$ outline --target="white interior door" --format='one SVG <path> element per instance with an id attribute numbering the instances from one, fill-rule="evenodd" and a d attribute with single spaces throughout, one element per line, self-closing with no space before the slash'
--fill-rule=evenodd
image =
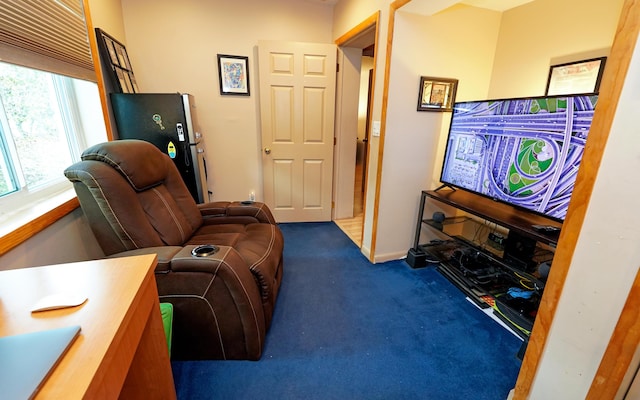
<path id="1" fill-rule="evenodd" d="M 332 44 L 268 41 L 259 41 L 259 64 L 263 173 L 265 202 L 271 209 L 278 222 L 302 222 L 331 220 L 336 68 L 336 46 Z"/>

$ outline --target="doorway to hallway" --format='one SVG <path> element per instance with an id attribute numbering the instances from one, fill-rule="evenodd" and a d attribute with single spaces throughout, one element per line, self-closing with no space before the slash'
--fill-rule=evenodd
<path id="1" fill-rule="evenodd" d="M 359 89 L 351 86 L 350 92 L 358 98 L 357 123 L 357 129 L 351 129 L 346 132 L 340 132 L 347 135 L 343 140 L 356 140 L 354 165 L 337 169 L 336 173 L 340 174 L 345 170 L 342 168 L 355 169 L 347 172 L 354 171 L 353 177 L 353 213 L 344 213 L 347 209 L 341 208 L 341 212 L 334 211 L 334 221 L 340 228 L 358 247 L 362 247 L 366 203 L 366 198 L 370 153 L 369 144 L 372 107 L 372 98 L 374 90 L 374 82 L 376 59 L 375 54 L 378 31 L 378 25 L 379 13 L 376 13 L 337 40 L 336 44 L 344 51 L 351 50 L 361 50 L 359 71 L 360 71 Z M 340 207 L 347 206 L 340 199 L 344 197 L 339 194 L 334 199 Z M 357 89 L 359 93 L 352 93 Z"/>
<path id="2" fill-rule="evenodd" d="M 361 79 L 360 97 L 359 106 L 359 119 L 355 163 L 353 209 L 353 218 L 336 219 L 335 222 L 359 248 L 362 246 L 362 239 L 364 219 L 364 200 L 368 153 L 369 133 L 370 135 L 371 101 L 372 85 L 374 73 L 373 67 L 374 44 L 363 49 L 361 72 L 361 77 L 366 77 L 366 79 Z"/>

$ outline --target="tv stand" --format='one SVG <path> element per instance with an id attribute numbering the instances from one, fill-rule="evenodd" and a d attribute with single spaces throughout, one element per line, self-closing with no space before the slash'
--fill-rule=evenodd
<path id="1" fill-rule="evenodd" d="M 453 191 L 456 191 L 456 188 L 447 184 L 442 184 L 442 185 L 435 189 L 434 191 L 436 192 L 442 189 L 447 188 Z"/>
<path id="2" fill-rule="evenodd" d="M 558 222 L 464 190 L 445 190 L 441 187 L 435 190 L 422 191 L 413 247 L 407 253 L 407 263 L 415 268 L 432 264 L 481 308 L 492 308 L 493 313 L 515 332 L 525 340 L 529 336 L 547 277 L 540 275 L 541 265 L 545 264 L 547 271 L 553 257 L 561 226 Z M 442 213 L 435 213 L 432 218 L 424 215 L 428 200 L 431 209 L 438 208 L 446 209 L 451 216 L 442 217 Z"/>

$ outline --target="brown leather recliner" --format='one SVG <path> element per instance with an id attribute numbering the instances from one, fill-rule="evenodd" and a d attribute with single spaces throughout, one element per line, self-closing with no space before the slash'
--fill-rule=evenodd
<path id="1" fill-rule="evenodd" d="M 172 303 L 174 308 L 172 358 L 176 360 L 217 359 L 259 359 L 271 320 L 282 277 L 284 239 L 269 209 L 263 203 L 219 202 L 196 204 L 171 159 L 148 142 L 137 140 L 118 140 L 93 146 L 83 152 L 81 161 L 67 168 L 64 173 L 73 184 L 82 208 L 99 243 L 106 255 L 115 256 L 157 253 L 159 262 L 155 272 L 160 301 Z M 212 255 L 206 248 L 202 257 L 191 255 L 194 249 L 204 244 L 216 246 Z"/>

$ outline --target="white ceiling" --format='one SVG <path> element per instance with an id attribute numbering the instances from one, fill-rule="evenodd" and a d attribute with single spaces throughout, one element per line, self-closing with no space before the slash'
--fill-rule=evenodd
<path id="1" fill-rule="evenodd" d="M 445 9 L 457 4 L 465 4 L 471 6 L 502 12 L 522 5 L 535 0 L 412 0 L 403 6 L 400 10 L 415 14 L 426 15 L 432 15 Z M 337 4 L 339 0 L 301 0 L 311 3 L 323 4 L 333 6 Z"/>
<path id="2" fill-rule="evenodd" d="M 459 3 L 501 12 L 535 0 L 413 0 L 401 8 L 404 11 L 424 15 L 431 15 Z M 309 2 L 327 5 L 336 5 L 340 0 L 302 0 Z"/>
<path id="3" fill-rule="evenodd" d="M 457 4 L 463 4 L 502 12 L 529 2 L 534 1 L 535 0 L 413 0 L 401 8 L 402 11 L 423 15 L 431 15 Z"/>
<path id="4" fill-rule="evenodd" d="M 514 8 L 527 3 L 534 1 L 535 0 L 465 0 L 461 3 L 473 6 L 497 11 L 505 11 L 509 9 Z"/>
<path id="5" fill-rule="evenodd" d="M 340 0 L 302 0 L 308 2 L 321 4 L 328 5 L 335 5 Z"/>

